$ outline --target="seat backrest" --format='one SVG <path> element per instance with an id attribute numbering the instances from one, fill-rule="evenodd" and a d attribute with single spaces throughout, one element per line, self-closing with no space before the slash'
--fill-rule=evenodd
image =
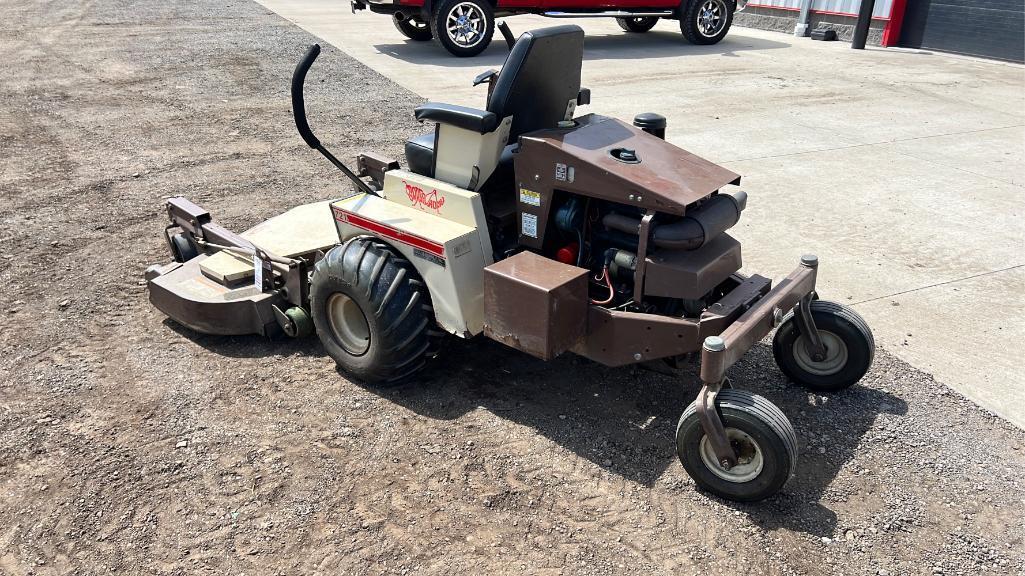
<path id="1" fill-rule="evenodd" d="M 577 99 L 580 89 L 584 32 L 577 25 L 563 25 L 523 33 L 517 40 L 498 76 L 488 102 L 487 110 L 495 113 L 500 119 L 510 116 L 514 117 L 508 142 L 515 142 L 520 134 L 544 128 L 554 128 L 560 120 L 566 119 L 568 103 Z"/>

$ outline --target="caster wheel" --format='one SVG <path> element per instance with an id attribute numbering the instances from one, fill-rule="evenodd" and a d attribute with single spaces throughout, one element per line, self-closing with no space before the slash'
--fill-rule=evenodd
<path id="1" fill-rule="evenodd" d="M 776 362 L 784 374 L 792 381 L 813 390 L 821 392 L 835 392 L 853 385 L 865 375 L 871 365 L 874 355 L 874 340 L 871 331 L 863 319 L 851 309 L 836 303 L 814 299 L 811 303 L 811 313 L 826 350 L 825 357 L 817 360 L 807 351 L 807 339 L 801 335 L 796 321 L 792 312 L 785 316 L 773 339 L 773 351 Z"/>
<path id="2" fill-rule="evenodd" d="M 313 320 L 303 308 L 299 307 L 291 307 L 285 311 L 285 317 L 290 321 L 291 330 L 285 330 L 290 337 L 297 338 L 302 338 L 308 336 L 313 333 L 314 329 Z"/>
<path id="3" fill-rule="evenodd" d="M 196 247 L 188 238 L 185 234 L 179 233 L 171 236 L 171 241 L 173 256 L 175 261 L 182 263 L 186 262 L 198 256 L 198 251 Z"/>
<path id="4" fill-rule="evenodd" d="M 795 472 L 798 453 L 796 435 L 788 419 L 776 406 L 763 397 L 743 390 L 725 389 L 716 394 L 716 402 L 725 430 L 738 461 L 735 466 L 727 470 L 720 465 L 700 423 L 697 411 L 697 402 L 692 403 L 681 416 L 676 435 L 677 453 L 684 468 L 700 488 L 726 499 L 745 502 L 762 500 L 778 492 Z"/>

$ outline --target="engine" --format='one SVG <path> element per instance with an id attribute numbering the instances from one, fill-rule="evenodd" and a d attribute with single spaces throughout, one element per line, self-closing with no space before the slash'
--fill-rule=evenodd
<path id="1" fill-rule="evenodd" d="M 724 233 L 738 222 L 747 200 L 745 191 L 731 193 L 719 192 L 689 206 L 684 216 L 656 213 L 645 226 L 643 211 L 635 207 L 578 196 L 568 196 L 555 209 L 553 223 L 558 232 L 546 257 L 590 270 L 590 300 L 594 304 L 625 310 L 685 317 L 697 317 L 706 307 L 706 303 L 717 300 L 733 286 L 729 277 L 739 266 L 739 245 Z M 719 263 L 726 259 L 726 266 L 719 266 L 711 273 L 718 273 L 715 284 L 706 292 L 697 294 L 683 286 L 675 295 L 651 295 L 651 293 L 671 294 L 673 290 L 647 290 L 637 281 L 639 254 L 643 250 L 647 262 L 664 272 L 664 267 L 680 267 L 682 275 L 696 273 L 687 263 Z M 645 294 L 640 305 L 634 295 L 639 287 Z M 708 284 L 708 278 L 701 277 L 699 284 Z M 642 247 L 642 233 L 647 237 Z"/>

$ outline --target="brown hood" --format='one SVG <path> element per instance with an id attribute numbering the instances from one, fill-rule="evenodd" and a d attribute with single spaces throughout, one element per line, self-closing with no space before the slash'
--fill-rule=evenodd
<path id="1" fill-rule="evenodd" d="M 578 125 L 571 129 L 537 131 L 521 137 L 520 153 L 536 170 L 536 181 L 546 182 L 553 188 L 570 190 L 592 197 L 683 216 L 686 206 L 704 198 L 728 184 L 740 184 L 740 175 L 690 153 L 617 119 L 591 114 L 577 119 Z M 614 157 L 612 152 L 621 149 L 632 150 L 639 161 L 635 163 L 624 162 Z M 556 164 L 563 164 L 572 169 L 572 177 L 558 178 Z"/>

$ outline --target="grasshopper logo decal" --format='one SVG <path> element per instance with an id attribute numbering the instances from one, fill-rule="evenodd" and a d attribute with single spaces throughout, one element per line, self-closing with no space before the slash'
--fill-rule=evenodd
<path id="1" fill-rule="evenodd" d="M 414 207 L 430 209 L 438 213 L 445 203 L 445 197 L 439 194 L 437 190 L 433 190 L 429 193 L 425 192 L 421 187 L 404 182 L 407 196 Z"/>

